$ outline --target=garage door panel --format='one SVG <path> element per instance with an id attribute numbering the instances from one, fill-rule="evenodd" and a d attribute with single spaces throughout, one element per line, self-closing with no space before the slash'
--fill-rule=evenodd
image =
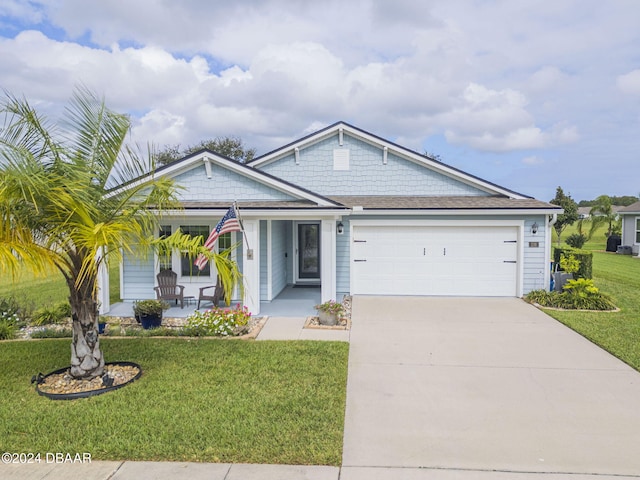
<path id="1" fill-rule="evenodd" d="M 517 261 L 518 249 L 516 227 L 427 227 L 405 226 L 399 227 L 383 226 L 375 227 L 354 225 L 354 239 L 359 240 L 353 244 L 353 259 L 364 260 L 353 264 L 353 294 L 500 296 L 515 296 L 517 281 Z"/>

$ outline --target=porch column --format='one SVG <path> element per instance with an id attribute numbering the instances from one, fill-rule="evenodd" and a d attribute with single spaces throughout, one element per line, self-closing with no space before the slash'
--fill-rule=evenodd
<path id="1" fill-rule="evenodd" d="M 335 220 L 322 220 L 321 223 L 321 288 L 321 303 L 332 299 L 336 301 L 336 224 Z"/>
<path id="2" fill-rule="evenodd" d="M 243 220 L 244 229 L 246 236 L 246 241 L 244 238 L 243 256 L 244 304 L 252 314 L 256 315 L 260 313 L 260 256 L 259 220 Z"/>
<path id="3" fill-rule="evenodd" d="M 109 312 L 110 308 L 110 280 L 108 264 L 102 261 L 98 269 L 97 282 L 97 299 L 99 303 L 99 314 L 103 314 Z M 97 256 L 97 258 L 102 257 L 103 250 L 101 248 L 101 252 Z"/>

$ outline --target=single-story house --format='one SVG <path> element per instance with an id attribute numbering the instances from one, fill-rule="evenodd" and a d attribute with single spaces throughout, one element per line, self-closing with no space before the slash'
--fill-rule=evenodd
<path id="1" fill-rule="evenodd" d="M 640 201 L 632 204 L 619 210 L 618 213 L 621 217 L 622 223 L 622 234 L 621 243 L 622 245 L 631 246 L 634 255 L 638 255 L 640 247 Z"/>
<path id="2" fill-rule="evenodd" d="M 341 121 L 243 164 L 205 149 L 159 169 L 155 176 L 169 176 L 182 187 L 181 199 L 185 209 L 165 218 L 160 235 L 178 230 L 207 237 L 233 202 L 237 202 L 245 233 L 233 232 L 221 236 L 216 248 L 225 248 L 239 241 L 242 245 L 233 252 L 245 282 L 244 304 L 256 315 L 262 302 L 270 302 L 288 285 L 319 285 L 322 300 L 341 299 L 344 294 L 361 295 L 507 296 L 520 297 L 534 289 L 548 289 L 551 227 L 562 208 L 504 188 Z M 178 283 L 185 286 L 185 295 L 197 296 L 199 287 L 215 284 L 216 274 L 211 267 L 199 272 L 177 252 L 170 259 L 148 258 L 125 258 L 121 266 L 121 296 L 124 301 L 153 298 L 157 272 L 168 267 L 178 274 Z"/>

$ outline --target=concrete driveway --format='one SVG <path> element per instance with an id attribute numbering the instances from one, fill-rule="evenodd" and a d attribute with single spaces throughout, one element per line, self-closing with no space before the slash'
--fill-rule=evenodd
<path id="1" fill-rule="evenodd" d="M 504 298 L 354 297 L 353 306 L 342 480 L 370 479 L 567 478 L 608 478 L 613 475 L 640 476 L 640 374 L 587 340 L 521 300 Z"/>

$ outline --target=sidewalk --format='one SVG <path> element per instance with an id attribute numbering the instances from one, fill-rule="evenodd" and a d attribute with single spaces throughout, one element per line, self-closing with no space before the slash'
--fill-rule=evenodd
<path id="1" fill-rule="evenodd" d="M 340 467 L 273 465 L 193 463 L 173 462 L 135 462 L 95 461 L 88 464 L 36 464 L 24 465 L 14 464 L 8 465 L 0 464 L 0 477 L 4 480 L 65 480 L 76 478 L 87 480 L 286 480 L 338 480 L 340 476 Z"/>

